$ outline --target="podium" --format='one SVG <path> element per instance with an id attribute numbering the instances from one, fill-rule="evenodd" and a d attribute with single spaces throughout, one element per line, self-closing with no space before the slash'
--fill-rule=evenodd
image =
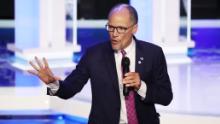
<path id="1" fill-rule="evenodd" d="M 77 44 L 77 11 L 76 6 L 77 8 L 77 0 L 68 1 L 62 0 L 15 0 L 15 44 L 8 44 L 7 47 L 10 50 L 15 52 L 15 58 L 13 63 L 12 61 L 12 66 L 22 70 L 32 69 L 28 63 L 31 60 L 36 56 L 40 58 L 44 57 L 48 59 L 51 68 L 68 67 L 73 67 L 76 65 L 72 62 L 73 52 L 79 52 L 81 49 L 80 45 Z M 72 14 L 73 40 L 68 42 L 66 40 L 66 5 L 72 5 Z"/>

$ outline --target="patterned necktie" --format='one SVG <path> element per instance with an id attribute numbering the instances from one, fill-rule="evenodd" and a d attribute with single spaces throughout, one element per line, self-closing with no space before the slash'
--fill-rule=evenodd
<path id="1" fill-rule="evenodd" d="M 136 112 L 135 103 L 135 97 L 134 99 L 135 92 L 132 90 L 131 90 L 128 95 L 129 96 L 125 96 L 125 101 L 127 113 L 127 116 L 128 124 L 138 124 L 137 116 Z M 126 56 L 126 52 L 123 50 L 121 50 L 122 57 L 125 57 Z M 122 78 L 123 76 L 125 74 L 122 74 Z"/>

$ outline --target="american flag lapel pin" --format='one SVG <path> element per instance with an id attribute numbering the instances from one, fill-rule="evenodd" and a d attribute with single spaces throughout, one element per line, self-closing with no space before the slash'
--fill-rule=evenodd
<path id="1" fill-rule="evenodd" d="M 140 61 L 139 59 L 138 64 L 141 64 L 144 59 L 144 57 L 140 57 Z"/>

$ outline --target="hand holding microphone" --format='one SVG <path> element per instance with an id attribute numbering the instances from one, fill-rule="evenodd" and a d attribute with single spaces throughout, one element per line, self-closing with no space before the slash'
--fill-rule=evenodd
<path id="1" fill-rule="evenodd" d="M 141 82 L 140 78 L 139 73 L 134 72 L 130 72 L 129 65 L 130 67 L 130 61 L 128 57 L 123 57 L 122 60 L 121 64 L 122 66 L 123 82 L 122 80 L 123 84 L 123 95 L 126 96 L 128 95 L 130 90 L 138 90 L 140 87 L 141 86 Z"/>

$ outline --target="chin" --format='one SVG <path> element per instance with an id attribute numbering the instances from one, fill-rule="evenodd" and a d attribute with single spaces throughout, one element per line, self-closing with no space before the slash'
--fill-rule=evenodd
<path id="1" fill-rule="evenodd" d="M 112 46 L 112 48 L 115 52 L 116 51 L 120 50 L 120 47 L 114 46 Z"/>

